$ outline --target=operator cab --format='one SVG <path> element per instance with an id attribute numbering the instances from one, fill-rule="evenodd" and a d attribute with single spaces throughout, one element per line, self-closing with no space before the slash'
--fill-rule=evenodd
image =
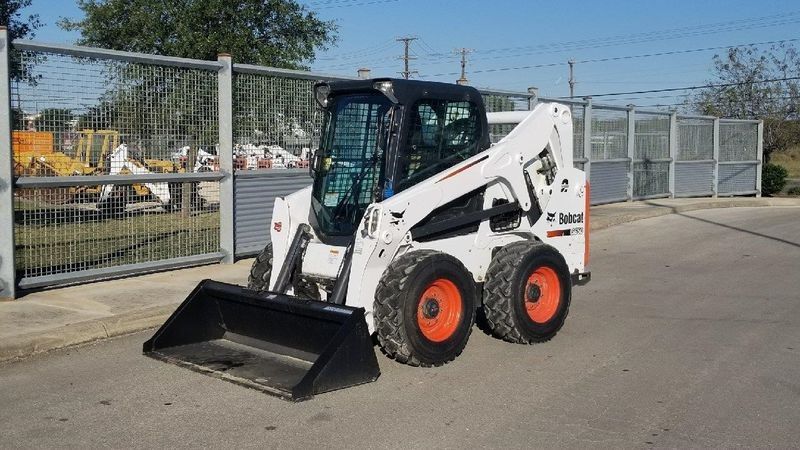
<path id="1" fill-rule="evenodd" d="M 368 205 L 388 198 L 489 148 L 490 144 L 485 108 L 480 93 L 472 87 L 448 84 L 396 79 L 377 79 L 320 83 L 314 86 L 315 99 L 325 113 L 321 139 L 310 168 L 314 179 L 312 190 L 312 214 L 316 219 L 317 234 L 321 237 L 352 237 Z"/>

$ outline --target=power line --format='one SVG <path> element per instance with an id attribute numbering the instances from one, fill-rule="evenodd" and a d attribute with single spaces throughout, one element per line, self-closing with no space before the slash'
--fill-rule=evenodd
<path id="1" fill-rule="evenodd" d="M 800 11 L 790 11 L 782 14 L 699 25 L 632 34 L 619 35 L 603 38 L 597 38 L 539 45 L 476 50 L 475 53 L 491 53 L 495 54 L 517 50 L 537 50 L 533 52 L 521 53 L 514 53 L 486 58 L 472 58 L 472 61 L 483 61 L 495 59 L 546 53 L 553 53 L 624 45 L 661 40 L 674 39 L 704 35 L 730 31 L 740 31 L 753 28 L 759 28 L 790 24 L 800 22 Z M 440 61 L 422 65 L 442 64 L 456 58 L 453 54 L 432 52 L 427 55 L 440 58 Z M 391 58 L 381 58 L 361 61 L 365 63 L 383 61 Z M 327 67 L 333 69 L 343 67 L 343 65 Z M 339 0 L 343 1 L 363 1 L 361 0 Z"/>
<path id="2" fill-rule="evenodd" d="M 728 49 L 738 47 L 764 45 L 769 45 L 793 42 L 799 42 L 800 38 L 792 38 L 788 39 L 765 41 L 723 46 L 707 47 L 691 49 L 656 52 L 634 55 L 627 55 L 599 58 L 576 60 L 576 64 L 608 62 L 654 57 L 669 56 L 684 54 Z M 559 63 L 547 63 L 532 65 L 496 68 L 473 71 L 473 73 L 489 72 L 513 70 L 521 70 L 535 68 L 552 67 L 566 64 L 560 61 Z M 445 76 L 458 75 L 458 72 L 449 72 L 431 75 L 432 76 Z M 326 67 L 330 69 L 347 66 L 345 64 Z M 435 63 L 421 64 L 419 65 L 428 65 L 445 63 L 445 61 Z M 390 58 L 381 58 L 380 60 L 392 59 Z M 373 68 L 382 68 L 380 65 Z M 389 66 L 383 66 L 384 69 Z"/>
<path id="3" fill-rule="evenodd" d="M 661 107 L 684 106 L 688 106 L 689 102 L 688 98 L 682 102 L 678 103 L 665 103 L 661 104 L 639 105 L 635 106 L 642 108 Z M 800 99 L 800 96 L 796 95 L 789 95 L 787 96 L 772 97 L 768 100 L 776 101 L 774 100 L 789 100 Z M 725 100 L 724 103 L 729 104 L 749 104 L 749 99 L 737 99 L 735 100 Z"/>
<path id="4" fill-rule="evenodd" d="M 700 89 L 722 87 L 727 87 L 751 84 L 755 84 L 775 82 L 796 80 L 800 80 L 800 76 L 796 77 L 789 77 L 770 79 L 751 81 L 746 82 L 724 83 L 710 84 L 676 88 L 670 88 L 647 90 L 623 92 L 596 94 L 588 95 L 586 96 L 597 97 L 627 95 L 642 94 L 649 93 L 670 92 Z"/>
<path id="5" fill-rule="evenodd" d="M 780 24 L 794 23 L 800 20 L 800 11 L 793 11 L 780 14 L 730 21 L 651 31 L 640 33 L 625 34 L 612 36 L 546 44 L 477 50 L 476 53 L 496 53 L 513 51 L 546 50 L 555 48 L 563 51 L 572 50 L 575 45 L 595 45 L 599 42 L 606 43 L 637 43 L 658 40 L 672 39 L 678 37 L 687 37 L 729 31 L 739 31 L 752 28 L 758 28 Z"/>
<path id="6" fill-rule="evenodd" d="M 611 57 L 579 60 L 575 61 L 576 64 L 594 63 L 603 62 L 634 59 L 663 56 L 669 56 L 679 54 L 718 50 L 759 45 L 767 45 L 783 43 L 800 41 L 799 37 L 790 39 L 767 41 L 715 47 L 709 47 L 694 49 L 680 50 L 634 55 L 627 55 Z M 552 63 L 545 63 L 533 65 L 474 70 L 472 73 L 482 73 L 540 68 L 552 67 L 566 65 L 562 62 L 556 62 Z M 431 75 L 432 76 L 440 76 L 457 75 L 459 72 L 450 72 Z"/>
<path id="7" fill-rule="evenodd" d="M 365 6 L 370 5 L 397 2 L 401 0 L 344 0 L 342 1 L 324 2 L 320 2 L 313 4 L 309 3 L 308 6 L 317 9 L 327 9 L 342 8 L 358 6 Z"/>
<path id="8" fill-rule="evenodd" d="M 425 49 L 427 56 L 431 56 L 439 54 L 437 51 L 422 38 L 421 37 L 419 39 L 420 43 L 426 50 Z"/>
<path id="9" fill-rule="evenodd" d="M 317 58 L 317 60 L 323 61 L 328 60 L 334 61 L 338 60 L 361 59 L 366 56 L 384 52 L 394 45 L 394 39 L 389 39 L 380 44 L 355 50 Z"/>
<path id="10" fill-rule="evenodd" d="M 710 24 L 662 30 L 643 33 L 623 35 L 538 45 L 477 50 L 476 53 L 491 53 L 495 56 L 480 58 L 474 58 L 475 61 L 483 61 L 538 54 L 563 52 L 587 49 L 591 49 L 640 43 L 662 40 L 669 40 L 687 37 L 692 37 L 731 31 L 740 31 L 755 28 L 771 27 L 792 24 L 800 22 L 800 12 L 789 12 L 779 15 Z M 434 56 L 453 59 L 451 55 L 438 54 Z M 512 52 L 504 55 L 496 54 Z"/>
<path id="11" fill-rule="evenodd" d="M 576 61 L 579 63 L 592 63 L 613 61 L 634 59 L 652 57 L 691 53 L 727 49 L 744 46 L 765 45 L 769 45 L 781 43 L 800 41 L 800 38 L 788 39 L 750 43 L 731 46 L 721 46 L 682 50 L 660 52 L 644 54 L 590 59 Z"/>

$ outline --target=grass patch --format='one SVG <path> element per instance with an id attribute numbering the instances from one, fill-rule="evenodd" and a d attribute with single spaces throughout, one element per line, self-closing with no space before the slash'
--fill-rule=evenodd
<path id="1" fill-rule="evenodd" d="M 219 211 L 204 211 L 184 217 L 179 213 L 154 212 L 130 213 L 118 218 L 92 216 L 67 207 L 35 210 L 26 205 L 14 212 L 17 219 L 15 226 L 16 267 L 22 276 L 29 277 L 161 260 L 171 258 L 214 252 L 219 251 Z"/>
<path id="2" fill-rule="evenodd" d="M 773 153 L 770 158 L 771 163 L 784 167 L 789 173 L 789 178 L 800 178 L 800 146 L 795 146 L 783 151 Z"/>

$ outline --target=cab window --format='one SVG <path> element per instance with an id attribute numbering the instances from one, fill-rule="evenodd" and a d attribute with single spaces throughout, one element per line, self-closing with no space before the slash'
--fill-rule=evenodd
<path id="1" fill-rule="evenodd" d="M 480 151 L 479 144 L 481 133 L 478 117 L 479 110 L 475 104 L 467 101 L 454 101 L 425 99 L 419 101 L 412 106 L 410 114 L 410 128 L 407 140 L 399 155 L 399 180 L 395 185 L 398 192 L 467 159 Z"/>

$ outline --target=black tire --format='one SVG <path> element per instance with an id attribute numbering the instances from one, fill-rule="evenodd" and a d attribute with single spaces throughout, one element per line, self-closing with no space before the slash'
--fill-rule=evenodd
<path id="1" fill-rule="evenodd" d="M 397 258 L 386 269 L 377 288 L 374 306 L 374 317 L 376 333 L 380 346 L 387 355 L 399 362 L 414 366 L 438 366 L 453 360 L 462 352 L 469 338 L 475 318 L 477 296 L 474 282 L 471 275 L 460 261 L 449 255 L 431 250 L 421 250 L 408 253 Z M 445 295 L 438 296 L 442 291 L 453 295 Z"/>
<path id="2" fill-rule="evenodd" d="M 269 285 L 273 263 L 273 255 L 272 244 L 268 243 L 254 261 L 252 265 L 248 279 L 248 288 L 259 292 L 263 292 L 269 290 Z M 301 279 L 293 281 L 294 296 L 316 300 L 321 300 L 319 289 L 315 283 Z"/>
<path id="3" fill-rule="evenodd" d="M 567 316 L 571 299 L 571 279 L 568 267 L 562 255 L 553 247 L 537 242 L 523 241 L 506 245 L 494 256 L 487 272 L 483 293 L 483 308 L 489 329 L 494 336 L 513 343 L 529 344 L 548 341 L 561 329 Z M 550 283 L 542 280 L 541 273 L 550 276 Z M 556 298 L 558 303 L 552 306 Z M 557 286 L 554 279 L 558 280 Z"/>
<path id="4" fill-rule="evenodd" d="M 273 255 L 272 244 L 268 243 L 253 262 L 248 279 L 248 289 L 254 290 L 260 292 L 268 290 L 272 270 L 273 260 Z"/>

